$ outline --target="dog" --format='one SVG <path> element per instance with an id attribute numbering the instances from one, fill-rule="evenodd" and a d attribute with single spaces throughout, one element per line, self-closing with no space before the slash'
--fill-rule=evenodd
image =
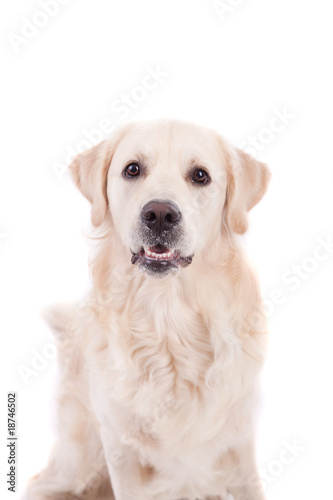
<path id="1" fill-rule="evenodd" d="M 23 496 L 24 500 L 61 500 L 80 499 L 147 500 L 212 499 L 261 500 L 265 499 L 256 465 L 254 437 L 255 412 L 260 394 L 259 377 L 266 355 L 268 335 L 263 305 L 255 272 L 240 247 L 239 238 L 248 228 L 248 211 L 258 203 L 267 189 L 270 173 L 266 165 L 230 144 L 213 130 L 173 119 L 125 124 L 108 139 L 75 157 L 69 168 L 75 183 L 91 204 L 91 216 L 95 236 L 91 259 L 92 291 L 81 303 L 52 307 L 46 315 L 59 347 L 58 439 L 46 469 L 30 481 Z"/>

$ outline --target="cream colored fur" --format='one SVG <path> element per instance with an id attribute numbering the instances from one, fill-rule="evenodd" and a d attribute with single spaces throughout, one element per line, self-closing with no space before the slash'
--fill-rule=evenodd
<path id="1" fill-rule="evenodd" d="M 75 182 L 92 204 L 92 220 L 97 236 L 91 263 L 93 286 L 91 294 L 80 303 L 51 309 L 47 316 L 59 347 L 59 364 L 61 379 L 59 389 L 59 439 L 46 469 L 30 482 L 24 495 L 25 500 L 67 500 L 75 498 L 130 500 L 225 499 L 228 491 L 237 500 L 264 500 L 257 472 L 254 448 L 254 419 L 258 396 L 258 377 L 265 358 L 268 335 L 255 273 L 238 246 L 236 234 L 247 230 L 247 212 L 263 197 L 270 175 L 265 165 L 229 145 L 213 131 L 177 121 L 158 121 L 126 125 L 107 141 L 78 156 L 70 166 Z M 195 254 L 189 266 L 162 278 L 151 276 L 131 263 L 130 249 L 140 245 L 138 238 L 139 215 L 143 204 L 154 198 L 171 199 L 182 211 L 185 235 L 181 249 L 184 255 Z M 121 174 L 125 164 L 139 157 L 147 164 L 147 174 L 143 180 L 127 181 Z M 188 167 L 193 164 L 206 167 L 212 179 L 210 186 L 195 186 L 187 177 Z"/>

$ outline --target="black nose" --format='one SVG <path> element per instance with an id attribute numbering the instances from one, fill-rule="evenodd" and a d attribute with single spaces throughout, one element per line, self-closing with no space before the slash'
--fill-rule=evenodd
<path id="1" fill-rule="evenodd" d="M 152 200 L 145 205 L 142 209 L 141 213 L 141 217 L 143 222 L 149 229 L 153 230 L 156 234 L 161 235 L 165 231 L 169 231 L 180 221 L 181 217 L 181 213 L 177 205 L 170 201 Z"/>

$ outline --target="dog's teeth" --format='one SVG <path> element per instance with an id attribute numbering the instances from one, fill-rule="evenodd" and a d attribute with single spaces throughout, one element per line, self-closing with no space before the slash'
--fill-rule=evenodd
<path id="1" fill-rule="evenodd" d="M 170 252 L 159 253 L 153 252 L 147 249 L 146 252 L 145 252 L 148 257 L 160 260 L 160 259 L 164 259 L 169 258 L 172 256 L 172 252 L 168 251 Z"/>

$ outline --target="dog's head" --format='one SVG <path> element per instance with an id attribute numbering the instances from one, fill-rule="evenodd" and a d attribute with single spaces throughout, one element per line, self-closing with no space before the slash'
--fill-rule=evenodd
<path id="1" fill-rule="evenodd" d="M 206 251 L 220 236 L 222 227 L 237 233 L 244 233 L 247 228 L 247 213 L 262 197 L 266 189 L 270 175 L 266 166 L 243 152 L 230 146 L 214 131 L 186 123 L 174 121 L 156 121 L 126 125 L 110 138 L 77 156 L 70 167 L 76 184 L 92 204 L 92 224 L 99 227 L 108 216 L 119 241 L 119 252 L 128 252 L 128 260 L 152 275 L 165 275 L 190 265 L 196 254 Z"/>

